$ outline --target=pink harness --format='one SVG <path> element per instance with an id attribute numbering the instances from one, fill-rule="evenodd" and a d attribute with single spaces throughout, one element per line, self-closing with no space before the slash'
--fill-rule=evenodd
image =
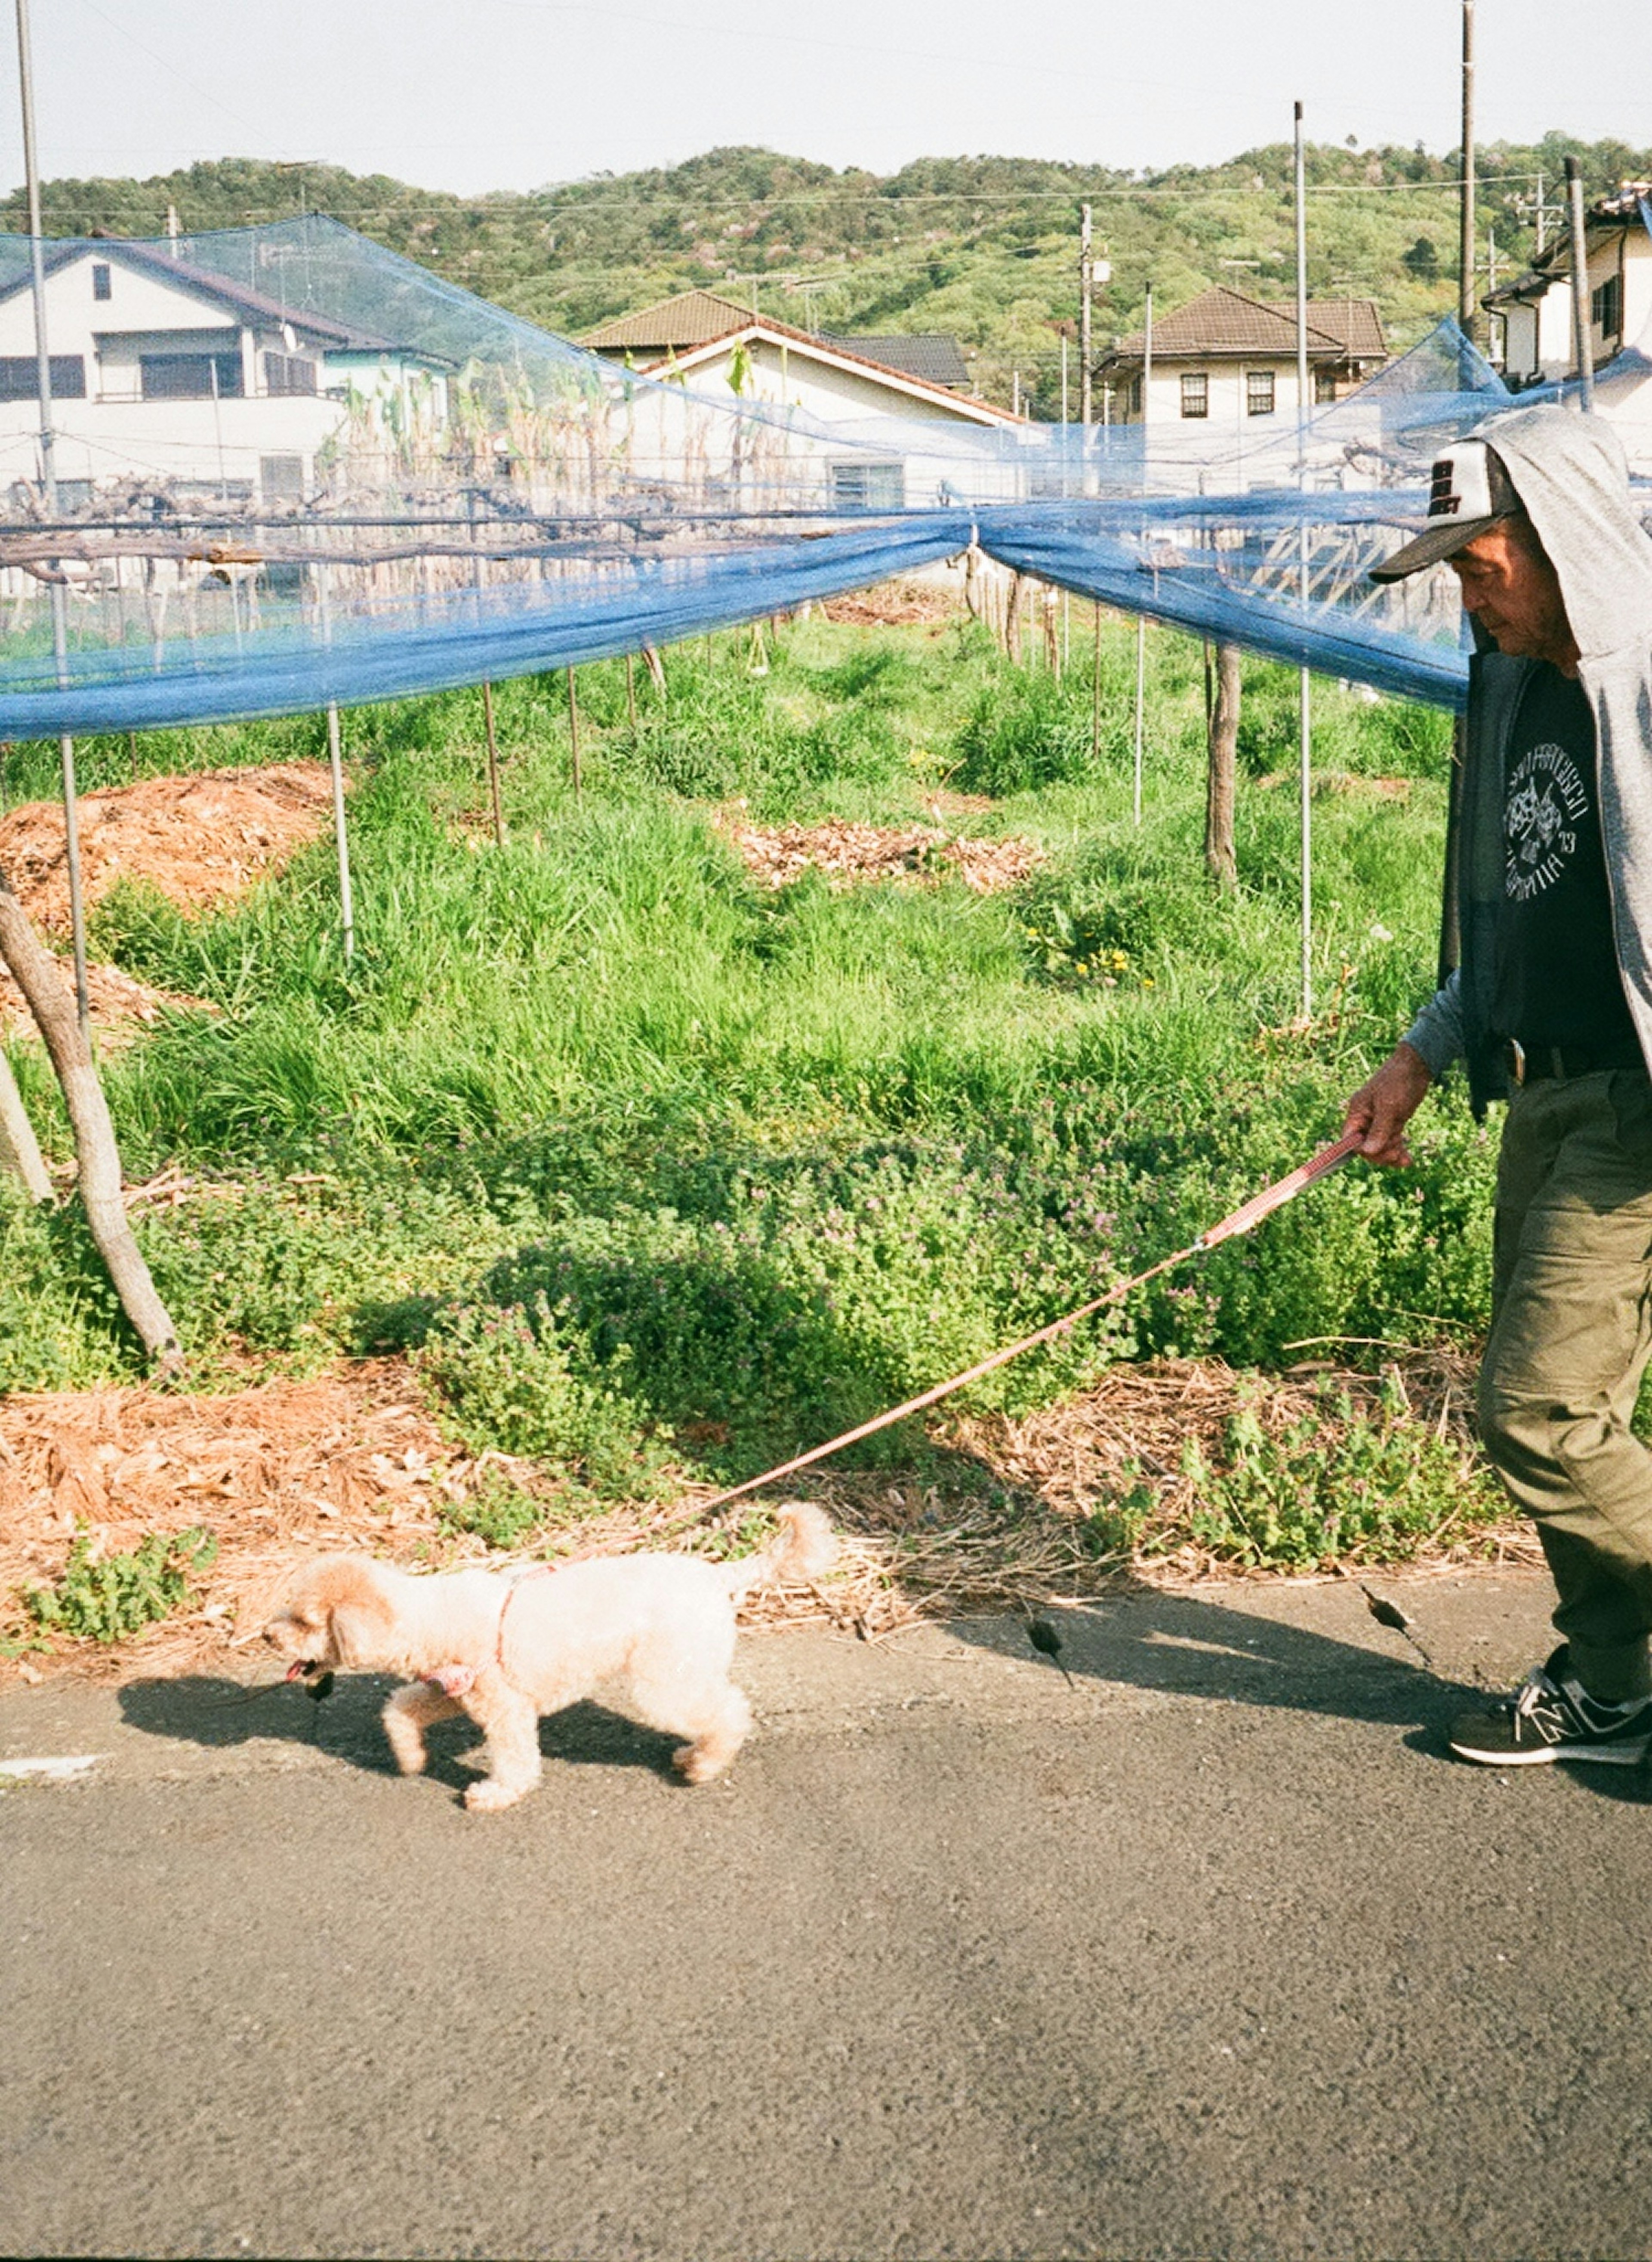
<path id="1" fill-rule="evenodd" d="M 449 1699 L 461 1699 L 470 1691 L 486 1667 L 455 1663 L 438 1667 L 420 1676 L 426 1683 L 435 1686 Z M 511 1581 L 502 1603 L 496 1633 L 494 1662 L 503 1673 L 505 1627 L 511 1603 L 521 1585 L 554 1572 L 556 1565 L 541 1564 L 524 1570 Z"/>

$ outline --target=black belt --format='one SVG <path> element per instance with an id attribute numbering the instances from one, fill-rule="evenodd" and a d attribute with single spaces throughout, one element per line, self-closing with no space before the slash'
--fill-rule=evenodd
<path id="1" fill-rule="evenodd" d="M 1508 1080 L 1517 1087 L 1544 1078 L 1565 1079 L 1593 1073 L 1646 1069 L 1646 1061 L 1639 1045 L 1632 1041 L 1597 1047 L 1526 1043 L 1510 1037 L 1499 1041 Z"/>

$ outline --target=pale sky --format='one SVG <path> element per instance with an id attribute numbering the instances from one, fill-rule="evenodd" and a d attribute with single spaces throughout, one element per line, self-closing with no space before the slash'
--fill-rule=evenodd
<path id="1" fill-rule="evenodd" d="M 1031 25 L 999 0 L 838 0 L 814 10 L 723 0 L 32 0 L 42 174 L 145 176 L 222 155 L 325 161 L 467 194 L 672 163 L 722 143 L 758 143 L 829 163 L 890 170 L 917 156 L 994 153 L 1135 168 L 1214 161 L 1289 133 L 1293 98 L 1304 99 L 1311 138 L 1455 144 L 1460 0 L 1046 0 Z M 1560 10 L 1549 0 L 1477 0 L 1479 139 L 1528 139 L 1550 127 L 1652 145 L 1652 7 Z M 16 94 L 0 92 L 0 178 L 22 176 Z M 8 28 L 0 53 L 9 73 L 14 54 Z"/>

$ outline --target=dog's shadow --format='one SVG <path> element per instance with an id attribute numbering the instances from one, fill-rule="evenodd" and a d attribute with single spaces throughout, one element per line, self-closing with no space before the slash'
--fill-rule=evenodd
<path id="1" fill-rule="evenodd" d="M 277 1682 L 251 1689 L 229 1678 L 205 1675 L 133 1681 L 119 1692 L 123 1719 L 140 1732 L 210 1749 L 227 1749 L 263 1740 L 308 1747 L 371 1774 L 394 1775 L 396 1771 L 380 1717 L 384 1700 L 399 1683 L 390 1677 L 363 1675 L 339 1677 L 330 1696 L 318 1703 L 300 1684 Z M 567 1764 L 634 1768 L 678 1782 L 669 1759 L 679 1740 L 586 1701 L 540 1720 L 538 1739 L 543 1757 Z M 427 1776 L 456 1790 L 464 1788 L 480 1773 L 481 1731 L 463 1716 L 437 1724 L 427 1732 Z"/>

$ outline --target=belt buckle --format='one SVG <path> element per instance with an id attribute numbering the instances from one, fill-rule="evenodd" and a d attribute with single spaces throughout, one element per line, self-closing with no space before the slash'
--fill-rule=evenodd
<path id="1" fill-rule="evenodd" d="M 1512 1037 L 1505 1040 L 1509 1076 L 1515 1088 L 1523 1088 L 1526 1077 L 1526 1053 L 1519 1041 Z"/>

